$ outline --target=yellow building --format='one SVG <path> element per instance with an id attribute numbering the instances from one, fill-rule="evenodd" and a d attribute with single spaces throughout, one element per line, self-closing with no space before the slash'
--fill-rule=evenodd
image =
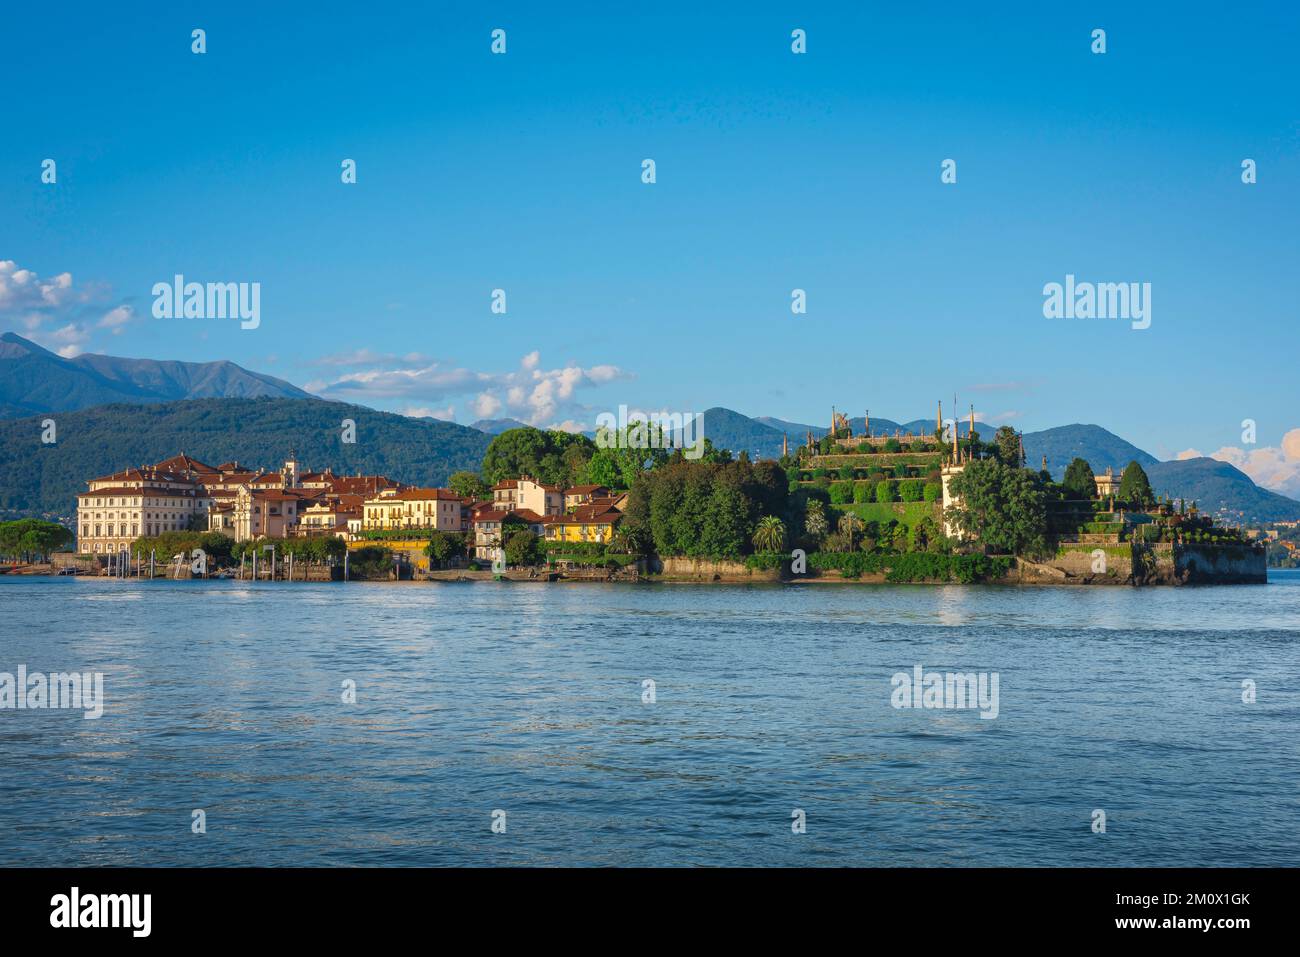
<path id="1" fill-rule="evenodd" d="M 1104 499 L 1118 492 L 1120 481 L 1120 477 L 1114 475 L 1113 467 L 1108 466 L 1104 474 L 1094 476 L 1094 480 L 1099 498 Z"/>
<path id="2" fill-rule="evenodd" d="M 363 509 L 362 530 L 425 529 L 452 532 L 468 531 L 468 511 L 465 501 L 453 490 L 442 488 L 413 488 L 400 491 L 390 489 L 365 500 Z"/>
<path id="3" fill-rule="evenodd" d="M 565 515 L 548 517 L 545 522 L 545 539 L 549 542 L 562 542 L 604 544 L 612 540 L 615 528 L 622 514 L 604 504 L 578 505 Z"/>

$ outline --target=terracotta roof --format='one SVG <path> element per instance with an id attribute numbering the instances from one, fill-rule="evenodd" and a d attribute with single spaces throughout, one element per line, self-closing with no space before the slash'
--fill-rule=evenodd
<path id="1" fill-rule="evenodd" d="M 119 495 L 181 496 L 194 497 L 195 493 L 194 489 L 177 489 L 141 488 L 122 486 L 114 486 L 78 493 L 77 498 Z"/>
<path id="2" fill-rule="evenodd" d="M 386 498 L 385 500 L 394 501 L 450 500 L 460 501 L 461 497 L 450 489 L 442 488 L 408 488 Z"/>
<path id="3" fill-rule="evenodd" d="M 161 470 L 185 470 L 214 473 L 218 470 L 182 453 L 155 464 L 154 468 Z"/>
<path id="4" fill-rule="evenodd" d="M 601 507 L 579 506 L 570 515 L 555 516 L 551 524 L 612 524 L 621 519 L 622 514 L 617 511 Z"/>
<path id="5" fill-rule="evenodd" d="M 297 501 L 306 497 L 299 493 L 291 490 L 269 489 L 250 492 L 251 497 L 259 501 L 285 501 L 292 500 Z"/>
<path id="6" fill-rule="evenodd" d="M 395 488 L 400 490 L 403 486 L 383 476 L 330 476 L 330 489 L 337 493 L 352 493 L 366 495 L 373 495 L 386 488 Z"/>
<path id="7" fill-rule="evenodd" d="M 566 494 L 593 494 L 599 491 L 604 492 L 608 492 L 608 488 L 602 485 L 588 484 L 583 485 L 576 485 L 571 487 L 566 490 Z"/>
<path id="8" fill-rule="evenodd" d="M 130 468 L 104 476 L 97 477 L 90 480 L 92 482 L 115 481 L 169 481 L 193 484 L 193 481 L 188 476 L 173 472 L 156 470 L 152 466 L 144 469 Z"/>
<path id="9" fill-rule="evenodd" d="M 500 490 L 513 489 L 518 487 L 518 480 L 514 479 L 506 479 L 499 482 L 492 487 L 493 491 Z"/>
<path id="10" fill-rule="evenodd" d="M 526 509 L 509 510 L 505 509 L 486 509 L 478 512 L 474 515 L 474 522 L 499 522 L 513 517 L 521 522 L 531 524 L 544 524 L 547 519 L 530 510 Z"/>

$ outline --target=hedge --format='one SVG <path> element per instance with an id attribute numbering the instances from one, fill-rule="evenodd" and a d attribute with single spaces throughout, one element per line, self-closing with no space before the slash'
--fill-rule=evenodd
<path id="1" fill-rule="evenodd" d="M 825 570 L 838 570 L 844 578 L 859 578 L 863 574 L 884 573 L 887 581 L 896 583 L 957 580 L 962 583 L 972 583 L 1005 576 L 1014 560 L 1006 556 L 952 555 L 929 553 L 906 553 L 895 555 L 863 553 L 818 553 L 807 556 L 810 567 Z"/>

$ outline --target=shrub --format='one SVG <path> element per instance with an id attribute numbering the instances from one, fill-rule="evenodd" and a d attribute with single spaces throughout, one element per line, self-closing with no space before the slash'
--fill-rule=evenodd
<path id="1" fill-rule="evenodd" d="M 393 554 L 391 550 L 382 546 L 367 546 L 362 548 L 351 551 L 348 557 L 349 572 L 352 577 L 359 577 L 386 576 L 393 569 Z"/>
<path id="2" fill-rule="evenodd" d="M 848 504 L 851 500 L 853 495 L 853 489 L 851 484 L 847 482 L 838 482 L 831 485 L 830 492 L 830 498 L 831 504 L 838 505 Z"/>
<path id="3" fill-rule="evenodd" d="M 928 482 L 924 485 L 923 492 L 923 501 L 931 503 L 941 500 L 942 496 L 942 487 L 940 483 L 934 482 Z"/>
<path id="4" fill-rule="evenodd" d="M 853 493 L 853 502 L 856 504 L 868 503 L 872 501 L 873 493 L 872 488 L 868 482 L 858 482 L 854 484 Z"/>
<path id="5" fill-rule="evenodd" d="M 923 486 L 919 481 L 911 480 L 901 482 L 899 491 L 902 501 L 907 502 L 915 502 L 921 500 L 923 492 Z"/>
<path id="6" fill-rule="evenodd" d="M 888 503 L 894 501 L 893 485 L 888 480 L 881 480 L 876 487 L 876 501 L 879 503 Z"/>

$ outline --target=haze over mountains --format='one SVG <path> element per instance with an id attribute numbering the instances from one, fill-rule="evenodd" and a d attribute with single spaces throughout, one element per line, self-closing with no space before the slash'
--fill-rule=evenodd
<path id="1" fill-rule="evenodd" d="M 182 450 L 204 461 L 240 460 L 255 466 L 275 467 L 292 446 L 315 467 L 380 472 L 404 482 L 438 484 L 458 468 L 476 469 L 492 436 L 525 424 L 513 418 L 482 419 L 469 426 L 427 418 L 415 418 L 322 400 L 281 379 L 250 371 L 227 361 L 196 363 L 86 355 L 66 360 L 15 334 L 0 335 L 0 509 L 67 515 L 86 478 L 126 466 L 159 460 Z M 1144 466 L 1157 493 L 1197 500 L 1208 511 L 1239 511 L 1246 520 L 1300 520 L 1300 501 L 1260 488 L 1233 465 L 1208 458 L 1163 462 L 1098 425 L 1072 424 L 1023 434 L 1028 465 L 1036 467 L 1046 455 L 1050 472 L 1059 480 L 1073 457 L 1085 458 L 1098 473 L 1111 466 L 1117 473 L 1134 459 Z M 760 458 L 779 457 L 786 436 L 792 449 L 805 442 L 808 431 L 820 438 L 829 428 L 770 417 L 750 417 L 720 406 L 703 412 L 704 435 L 716 446 Z M 897 421 L 872 415 L 872 432 L 933 434 L 934 417 Z M 41 415 L 59 412 L 57 446 L 41 446 L 37 440 Z M 358 446 L 341 446 L 337 439 L 340 419 L 355 418 L 359 429 Z M 995 428 L 977 421 L 975 429 L 988 439 Z M 863 416 L 849 419 L 855 433 L 863 432 Z M 962 420 L 958 431 L 965 436 L 969 425 Z"/>

